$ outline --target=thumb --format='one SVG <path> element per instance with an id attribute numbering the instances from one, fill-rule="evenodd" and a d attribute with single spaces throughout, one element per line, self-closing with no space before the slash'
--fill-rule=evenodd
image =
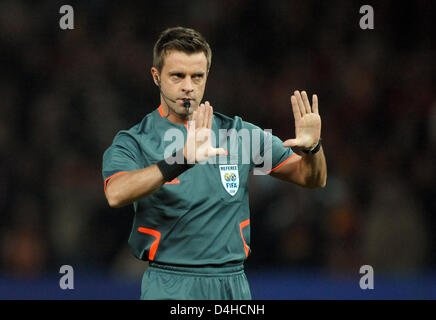
<path id="1" fill-rule="evenodd" d="M 297 139 L 289 139 L 284 142 L 283 141 L 283 146 L 286 147 L 291 147 L 298 146 L 298 145 L 300 141 Z"/>

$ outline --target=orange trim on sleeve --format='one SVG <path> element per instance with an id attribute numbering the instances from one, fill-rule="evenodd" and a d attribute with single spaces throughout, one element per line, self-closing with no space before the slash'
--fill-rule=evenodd
<path id="1" fill-rule="evenodd" d="M 286 162 L 298 154 L 294 153 L 274 168 L 266 172 L 266 174 L 270 174 L 269 173 L 276 170 L 286 163 Z"/>
<path id="2" fill-rule="evenodd" d="M 250 249 L 246 243 L 246 242 L 243 235 L 242 229 L 249 225 L 250 223 L 250 219 L 248 219 L 240 223 L 240 229 L 241 237 L 243 242 L 244 248 L 246 255 L 247 258 L 249 253 L 249 249 Z"/>
<path id="3" fill-rule="evenodd" d="M 106 191 L 107 184 L 109 181 L 111 179 L 116 176 L 120 174 L 126 173 L 129 171 L 123 171 L 116 173 L 106 179 L 105 178 L 104 187 L 104 191 Z"/>
<path id="4" fill-rule="evenodd" d="M 159 113 L 163 119 L 165 117 L 162 109 L 162 108 L 161 104 L 158 108 Z"/>
<path id="5" fill-rule="evenodd" d="M 158 248 L 161 236 L 161 232 L 148 228 L 139 227 L 138 230 L 139 232 L 149 234 L 155 237 L 156 238 L 153 242 L 150 248 L 149 253 L 149 260 L 151 261 L 154 259 L 157 249 Z"/>

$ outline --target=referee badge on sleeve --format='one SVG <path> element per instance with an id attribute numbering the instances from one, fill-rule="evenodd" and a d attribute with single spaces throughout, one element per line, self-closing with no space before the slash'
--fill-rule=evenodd
<path id="1" fill-rule="evenodd" d="M 237 193 L 239 186 L 239 184 L 238 165 L 220 165 L 219 167 L 220 171 L 221 181 L 226 191 L 232 196 L 233 196 Z"/>

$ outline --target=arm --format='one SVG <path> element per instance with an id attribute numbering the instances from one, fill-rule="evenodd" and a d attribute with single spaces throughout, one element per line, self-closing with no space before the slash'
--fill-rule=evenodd
<path id="1" fill-rule="evenodd" d="M 291 98 L 291 102 L 295 121 L 296 138 L 287 140 L 282 145 L 286 147 L 291 147 L 297 154 L 275 170 L 270 175 L 285 181 L 292 182 L 304 187 L 311 188 L 325 187 L 327 178 L 327 168 L 326 161 L 322 147 L 314 154 L 301 152 L 304 150 L 312 150 L 317 144 L 320 138 L 321 132 L 321 120 L 318 110 L 318 100 L 316 95 L 313 95 L 311 108 L 306 92 L 304 90 L 300 96 L 300 91 L 295 91 Z"/>
<path id="2" fill-rule="evenodd" d="M 115 176 L 108 181 L 105 190 L 105 194 L 110 207 L 118 208 L 130 204 L 139 199 L 147 196 L 158 190 L 165 182 L 163 175 L 156 164 L 151 166 L 150 166 L 143 169 L 127 172 Z"/>
<path id="3" fill-rule="evenodd" d="M 165 182 L 170 181 L 188 168 L 176 169 L 177 174 L 173 174 L 174 170 L 173 166 L 184 166 L 187 164 L 168 164 L 163 162 L 141 169 L 122 173 L 115 175 L 106 182 L 105 194 L 108 202 L 111 207 L 121 207 L 130 204 L 139 199 L 147 196 L 160 189 Z M 206 104 L 201 104 L 196 111 L 193 112 L 191 121 L 188 124 L 188 132 L 186 142 L 183 150 L 184 160 L 191 164 L 203 161 L 210 157 L 220 155 L 225 155 L 226 151 L 221 148 L 214 148 L 211 146 L 210 135 L 213 113 L 213 109 L 207 101 Z"/>
<path id="4" fill-rule="evenodd" d="M 281 180 L 294 183 L 307 188 L 321 188 L 325 187 L 327 178 L 327 169 L 326 162 L 322 147 L 316 154 L 296 155 L 287 161 L 279 168 L 270 173 L 270 175 Z"/>

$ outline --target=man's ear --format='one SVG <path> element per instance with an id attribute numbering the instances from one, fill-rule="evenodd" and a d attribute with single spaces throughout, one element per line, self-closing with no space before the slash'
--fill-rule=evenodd
<path id="1" fill-rule="evenodd" d="M 151 72 L 153 79 L 153 80 L 156 85 L 156 86 L 160 87 L 160 78 L 159 71 L 154 67 L 151 68 Z"/>

